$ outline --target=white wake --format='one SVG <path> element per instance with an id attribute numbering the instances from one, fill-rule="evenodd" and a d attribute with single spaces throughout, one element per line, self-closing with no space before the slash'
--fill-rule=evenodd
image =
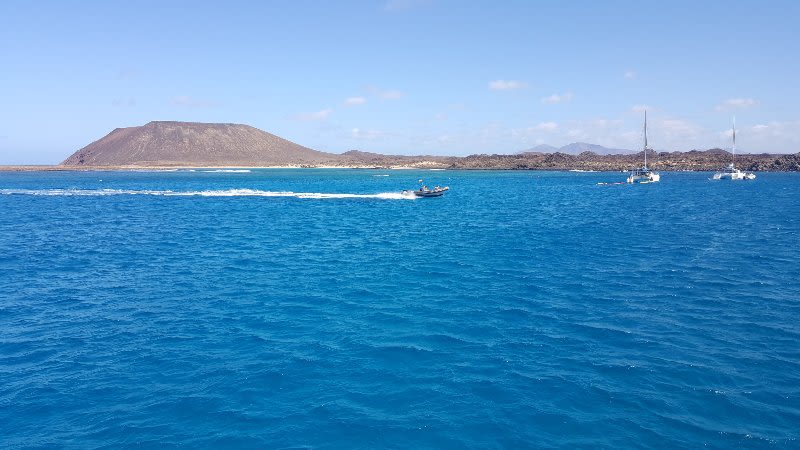
<path id="1" fill-rule="evenodd" d="M 399 192 L 388 192 L 373 194 L 302 192 L 282 191 L 269 191 L 250 189 L 238 189 L 191 191 L 155 190 L 96 189 L 0 189 L 0 195 L 64 196 L 100 196 L 133 195 L 163 196 L 172 197 L 191 197 L 195 196 L 204 197 L 291 197 L 307 199 L 324 199 L 369 198 L 394 200 L 415 199 L 413 195 L 405 195 Z"/>

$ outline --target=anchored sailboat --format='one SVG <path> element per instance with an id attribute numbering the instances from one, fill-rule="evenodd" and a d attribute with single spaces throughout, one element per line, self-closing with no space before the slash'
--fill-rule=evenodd
<path id="1" fill-rule="evenodd" d="M 756 175 L 752 173 L 743 172 L 735 168 L 736 133 L 735 124 L 735 116 L 733 122 L 732 137 L 733 141 L 732 154 L 732 162 L 725 170 L 715 173 L 712 178 L 715 180 L 731 179 L 729 180 L 752 180 L 756 178 Z"/>
<path id="2" fill-rule="evenodd" d="M 631 171 L 627 180 L 628 183 L 651 183 L 660 181 L 660 174 L 651 170 L 647 166 L 647 154 L 648 150 L 647 133 L 647 115 L 645 110 L 644 123 L 644 164 L 642 168 Z"/>

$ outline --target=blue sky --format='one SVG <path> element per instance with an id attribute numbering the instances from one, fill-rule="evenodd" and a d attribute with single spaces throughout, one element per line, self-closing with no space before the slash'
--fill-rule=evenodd
<path id="1" fill-rule="evenodd" d="M 245 123 L 316 149 L 339 153 L 352 149 L 401 154 L 515 153 L 543 143 L 559 146 L 580 140 L 620 148 L 640 148 L 642 109 L 648 108 L 650 145 L 660 151 L 728 147 L 731 118 L 737 117 L 737 148 L 744 152 L 800 152 L 800 91 L 797 80 L 800 69 L 800 1 L 684 1 L 464 1 L 436 0 L 206 2 L 198 1 L 84 1 L 38 2 L 6 0 L 0 3 L 0 164 L 56 164 L 74 151 L 115 129 L 160 120 Z"/>

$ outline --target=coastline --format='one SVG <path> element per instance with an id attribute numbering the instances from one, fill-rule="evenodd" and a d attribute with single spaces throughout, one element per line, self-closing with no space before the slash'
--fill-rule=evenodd
<path id="1" fill-rule="evenodd" d="M 73 171 L 77 172 L 86 171 L 162 171 L 166 172 L 182 170 L 230 169 L 232 170 L 257 169 L 379 169 L 383 170 L 404 169 L 416 169 L 413 167 L 384 167 L 351 165 L 345 166 L 319 165 L 304 165 L 247 166 L 226 165 L 202 166 L 150 166 L 140 165 L 135 166 L 125 165 L 119 166 L 115 165 L 111 166 L 76 166 L 54 165 L 0 165 L 0 172 L 25 172 L 48 171 Z"/>
<path id="2" fill-rule="evenodd" d="M 479 171 L 545 171 L 586 173 L 607 172 L 611 173 L 628 172 L 633 169 L 585 169 L 546 167 L 427 167 L 405 166 L 391 166 L 387 167 L 368 165 L 304 165 L 245 166 L 90 166 L 34 165 L 0 165 L 0 173 L 23 172 L 130 172 L 142 171 L 165 172 L 204 170 L 250 170 L 271 169 L 275 170 L 290 169 L 336 169 L 359 170 L 396 170 L 447 171 L 452 170 Z M 719 169 L 709 168 L 692 169 L 680 168 L 660 168 L 653 170 L 668 172 L 712 172 Z M 751 170 L 755 172 L 798 172 L 798 170 Z"/>
<path id="3" fill-rule="evenodd" d="M 443 167 L 439 168 L 406 166 L 393 166 L 389 167 L 375 166 L 345 165 L 338 166 L 324 165 L 245 166 L 72 166 L 50 165 L 14 165 L 4 166 L 0 165 L 0 173 L 27 172 L 134 172 L 139 171 L 166 172 L 204 170 L 250 170 L 271 169 L 275 170 L 292 169 L 330 169 L 363 170 L 391 170 L 406 171 L 410 170 L 431 171 L 449 171 L 454 170 L 477 171 L 551 171 L 560 172 L 591 173 L 606 172 L 611 173 L 628 172 L 634 169 L 619 169 L 615 168 L 599 169 L 584 169 L 549 167 Z M 653 170 L 665 172 L 714 172 L 718 168 L 700 168 L 696 169 L 678 168 L 654 168 Z M 786 173 L 800 172 L 800 170 L 761 170 L 749 169 L 754 172 L 782 172 Z"/>
<path id="4" fill-rule="evenodd" d="M 354 158 L 313 162 L 282 164 L 224 164 L 203 162 L 189 163 L 156 163 L 91 165 L 75 164 L 40 165 L 0 165 L 0 172 L 93 171 L 167 171 L 190 170 L 305 169 L 437 170 L 520 170 L 598 172 L 625 172 L 641 167 L 641 161 L 637 155 L 600 155 L 587 152 L 578 155 L 556 153 L 548 154 L 484 155 L 473 155 L 462 157 L 373 156 L 362 159 Z M 734 158 L 727 151 L 660 152 L 649 168 L 656 171 L 673 172 L 681 171 L 700 172 L 716 171 L 726 168 Z M 737 155 L 735 161 L 739 169 L 754 172 L 800 172 L 800 153 L 790 154 L 747 154 Z"/>

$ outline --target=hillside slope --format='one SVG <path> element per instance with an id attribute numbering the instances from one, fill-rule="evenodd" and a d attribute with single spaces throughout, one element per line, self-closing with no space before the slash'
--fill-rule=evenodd
<path id="1" fill-rule="evenodd" d="M 61 164 L 72 166 L 168 166 L 175 165 L 198 166 L 265 166 L 319 164 L 338 161 L 339 155 L 316 151 L 247 125 L 160 121 L 154 121 L 142 126 L 116 129 L 104 137 L 77 151 Z"/>

